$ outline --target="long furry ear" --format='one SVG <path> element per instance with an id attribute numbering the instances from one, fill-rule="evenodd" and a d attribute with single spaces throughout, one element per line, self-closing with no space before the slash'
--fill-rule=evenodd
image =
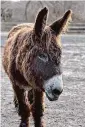
<path id="1" fill-rule="evenodd" d="M 56 35 L 60 34 L 62 31 L 65 31 L 68 25 L 68 24 L 71 20 L 72 11 L 70 10 L 68 10 L 61 19 L 60 19 L 56 21 L 51 25 L 50 24 L 51 29 L 55 32 Z"/>
<path id="2" fill-rule="evenodd" d="M 34 29 L 35 33 L 38 38 L 41 38 L 43 31 L 46 25 L 47 16 L 48 10 L 46 7 L 44 8 L 38 13 L 35 24 Z"/>

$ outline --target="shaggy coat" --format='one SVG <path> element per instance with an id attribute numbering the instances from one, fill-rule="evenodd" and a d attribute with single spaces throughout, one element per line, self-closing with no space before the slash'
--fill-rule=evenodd
<path id="1" fill-rule="evenodd" d="M 61 46 L 60 37 L 61 33 L 65 28 L 66 27 L 71 16 L 71 10 L 68 10 L 60 20 L 56 21 L 51 25 L 50 26 L 46 26 L 47 13 L 48 11 L 46 7 L 40 11 L 36 19 L 35 24 L 22 24 L 14 27 L 10 30 L 6 43 L 4 50 L 3 60 L 3 64 L 5 71 L 9 77 L 10 81 L 11 81 L 14 92 L 14 97 L 15 107 L 18 108 L 18 113 L 21 117 L 21 120 L 20 127 L 29 127 L 29 121 L 30 113 L 31 111 L 34 119 L 35 127 L 44 127 L 43 119 L 42 119 L 44 108 L 43 109 L 44 94 L 45 90 L 43 86 L 43 80 L 46 80 L 50 78 L 57 73 L 58 75 L 61 74 L 60 64 L 61 62 Z M 44 67 L 44 63 L 42 66 L 41 64 L 37 62 L 37 57 L 39 54 L 43 54 L 44 53 L 48 54 L 49 58 L 51 62 Z M 54 62 L 57 68 L 55 72 L 55 70 L 52 65 L 54 64 Z M 40 64 L 40 69 L 39 67 Z"/>

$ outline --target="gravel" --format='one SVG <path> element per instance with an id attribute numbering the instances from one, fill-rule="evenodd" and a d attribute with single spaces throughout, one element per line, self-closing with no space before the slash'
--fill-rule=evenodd
<path id="1" fill-rule="evenodd" d="M 62 56 L 63 72 L 64 90 L 58 101 L 50 102 L 45 96 L 45 110 L 44 117 L 46 125 L 46 127 L 85 127 L 85 35 L 64 35 L 62 36 L 63 48 L 63 54 Z M 3 69 L 2 64 L 1 67 L 1 79 L 2 77 L 1 84 L 2 84 L 1 87 L 1 127 L 17 127 L 19 126 L 20 118 L 17 114 L 13 103 L 13 92 L 11 84 L 8 78 Z M 31 116 L 30 121 L 30 127 L 34 127 L 33 124 L 33 120 Z M 4 47 L 3 49 L 3 47 L 0 49 L 2 50 L 1 55 L 2 56 Z"/>

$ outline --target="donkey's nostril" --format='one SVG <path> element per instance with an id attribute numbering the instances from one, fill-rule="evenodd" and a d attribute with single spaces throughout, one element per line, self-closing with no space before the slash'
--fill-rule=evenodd
<path id="1" fill-rule="evenodd" d="M 62 94 L 60 93 L 62 92 L 57 89 L 53 89 L 52 92 L 55 96 L 56 94 L 58 95 Z"/>

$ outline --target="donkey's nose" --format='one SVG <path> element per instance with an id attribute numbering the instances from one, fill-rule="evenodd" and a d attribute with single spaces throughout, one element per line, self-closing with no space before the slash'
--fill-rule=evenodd
<path id="1" fill-rule="evenodd" d="M 55 88 L 55 89 L 52 90 L 52 94 L 55 95 L 60 95 L 61 94 L 63 90 L 59 90 Z"/>

